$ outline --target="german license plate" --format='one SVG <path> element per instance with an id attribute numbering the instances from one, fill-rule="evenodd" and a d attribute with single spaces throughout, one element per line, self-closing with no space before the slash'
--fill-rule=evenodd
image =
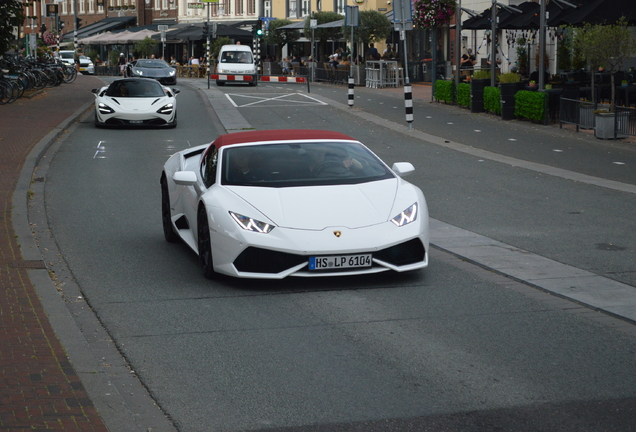
<path id="1" fill-rule="evenodd" d="M 358 255 L 345 255 L 327 256 L 309 257 L 309 270 L 331 270 L 345 268 L 357 268 L 372 267 L 372 254 L 360 254 Z"/>
<path id="2" fill-rule="evenodd" d="M 129 123 L 134 124 L 142 124 L 143 122 L 143 120 L 130 120 Z"/>

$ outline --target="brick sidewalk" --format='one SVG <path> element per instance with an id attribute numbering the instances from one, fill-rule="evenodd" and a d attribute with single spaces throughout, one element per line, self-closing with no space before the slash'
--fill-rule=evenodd
<path id="1" fill-rule="evenodd" d="M 107 431 L 51 326 L 27 274 L 28 263 L 23 260 L 12 224 L 12 197 L 25 160 L 36 144 L 53 129 L 93 98 L 89 90 L 100 86 L 101 81 L 89 76 L 79 76 L 75 82 L 47 90 L 29 99 L 20 99 L 12 104 L 0 106 L 0 220 L 2 224 L 0 237 L 0 430 L 18 431 L 27 430 Z"/>

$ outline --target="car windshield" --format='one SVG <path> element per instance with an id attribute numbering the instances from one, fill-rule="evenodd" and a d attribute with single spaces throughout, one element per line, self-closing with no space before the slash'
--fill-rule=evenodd
<path id="1" fill-rule="evenodd" d="M 395 177 L 373 153 L 360 144 L 347 142 L 316 142 L 312 143 L 291 143 L 264 145 L 252 145 L 223 148 L 222 161 L 221 183 L 225 185 L 234 185 L 268 187 L 286 187 L 347 184 L 356 184 L 386 179 Z"/>
<path id="2" fill-rule="evenodd" d="M 73 59 L 74 57 L 74 53 L 72 52 L 60 52 L 60 57 L 64 59 Z"/>
<path id="3" fill-rule="evenodd" d="M 252 63 L 253 61 L 251 52 L 245 51 L 227 51 L 222 54 L 220 61 L 223 63 Z"/>
<path id="4" fill-rule="evenodd" d="M 136 61 L 135 67 L 144 68 L 163 68 L 172 67 L 163 60 L 159 59 L 141 59 Z"/>
<path id="5" fill-rule="evenodd" d="M 107 96 L 116 97 L 135 97 L 139 98 L 162 97 L 166 95 L 162 87 L 158 82 L 150 80 L 136 80 L 124 80 L 112 82 L 106 93 Z"/>

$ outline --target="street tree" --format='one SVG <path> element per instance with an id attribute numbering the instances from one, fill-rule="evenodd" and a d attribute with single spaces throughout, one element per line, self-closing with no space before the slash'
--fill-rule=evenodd
<path id="1" fill-rule="evenodd" d="M 325 57 L 327 44 L 328 41 L 336 41 L 342 37 L 342 27 L 331 27 L 329 28 L 316 28 L 314 31 L 314 39 L 319 42 L 319 52 L 316 61 Z M 315 13 L 313 17 L 317 22 L 318 25 L 336 21 L 344 19 L 344 16 L 330 11 L 321 11 Z M 307 38 L 311 38 L 312 32 L 310 25 L 310 19 L 309 17 L 305 20 L 304 33 Z"/>
<path id="2" fill-rule="evenodd" d="M 593 71 L 599 67 L 603 67 L 610 72 L 611 78 L 611 101 L 610 110 L 612 113 L 615 109 L 615 75 L 623 66 L 627 58 L 636 53 L 636 39 L 633 38 L 629 29 L 626 19 L 623 17 L 614 24 L 600 25 L 593 25 L 586 23 L 583 27 L 575 29 L 574 46 L 589 63 Z"/>
<path id="3" fill-rule="evenodd" d="M 154 40 L 149 37 L 147 37 L 140 41 L 135 44 L 134 51 L 138 53 L 140 57 L 145 58 L 149 58 L 155 51 L 158 41 Z"/>
<path id="4" fill-rule="evenodd" d="M 0 54 L 3 54 L 13 47 L 15 41 L 14 29 L 23 23 L 26 17 L 24 13 L 24 3 L 20 0 L 2 0 L 0 3 L 0 23 L 4 23 L 0 28 Z"/>
<path id="5" fill-rule="evenodd" d="M 301 35 L 299 29 L 281 29 L 279 28 L 293 23 L 292 21 L 285 19 L 278 19 L 274 20 L 270 20 L 268 28 L 263 38 L 264 42 L 269 45 L 275 46 L 276 51 L 276 55 L 280 58 L 282 54 L 282 50 L 288 43 L 292 43 L 300 39 Z"/>
<path id="6" fill-rule="evenodd" d="M 392 29 L 392 25 L 386 15 L 374 10 L 360 11 L 360 21 L 359 26 L 354 29 L 354 42 L 363 44 L 365 48 L 372 42 L 378 42 L 386 40 L 390 36 Z M 350 41 L 351 35 L 350 28 L 344 25 L 341 30 L 346 38 Z"/>

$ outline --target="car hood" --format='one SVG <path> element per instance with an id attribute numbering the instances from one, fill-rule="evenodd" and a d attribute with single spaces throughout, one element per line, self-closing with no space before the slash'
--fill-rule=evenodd
<path id="1" fill-rule="evenodd" d="M 142 73 L 141 77 L 165 77 L 170 76 L 171 70 L 163 68 L 152 68 L 134 67 L 133 70 L 135 71 L 139 71 Z M 176 69 L 171 69 L 174 70 L 176 74 Z"/>
<path id="2" fill-rule="evenodd" d="M 166 97 L 135 98 L 133 97 L 104 97 L 103 101 L 112 108 L 125 111 L 144 111 L 153 109 L 157 110 L 164 106 L 167 103 L 175 102 L 172 99 L 166 96 Z"/>
<path id="3" fill-rule="evenodd" d="M 226 187 L 254 207 L 278 226 L 287 228 L 313 230 L 320 230 L 330 227 L 346 227 L 351 229 L 374 225 L 389 220 L 399 185 L 397 178 L 351 185 L 274 188 L 268 188 L 237 186 Z M 251 217 L 256 215 L 244 215 Z"/>

